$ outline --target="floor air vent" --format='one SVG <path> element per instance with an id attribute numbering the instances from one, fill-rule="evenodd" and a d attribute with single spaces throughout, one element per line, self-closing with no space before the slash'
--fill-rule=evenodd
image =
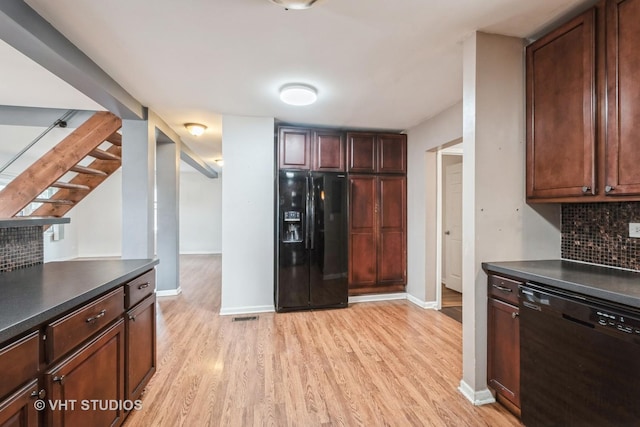
<path id="1" fill-rule="evenodd" d="M 242 317 L 235 317 L 231 320 L 234 322 L 243 321 L 253 321 L 258 319 L 258 316 L 246 316 Z"/>

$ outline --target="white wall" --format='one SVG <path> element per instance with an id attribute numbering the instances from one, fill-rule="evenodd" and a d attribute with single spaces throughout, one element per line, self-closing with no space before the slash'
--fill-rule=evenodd
<path id="1" fill-rule="evenodd" d="M 421 124 L 408 130 L 408 155 L 407 178 L 408 204 L 407 268 L 407 292 L 414 301 L 425 306 L 435 306 L 436 293 L 435 272 L 436 241 L 435 236 L 436 225 L 435 221 L 437 178 L 435 153 L 427 151 L 462 138 L 462 103 L 460 102 Z"/>
<path id="2" fill-rule="evenodd" d="M 68 224 L 60 225 L 63 229 L 64 238 L 54 241 L 52 238 L 52 228 L 44 232 L 43 242 L 44 262 L 67 260 L 75 258 L 78 256 L 78 238 L 77 227 L 74 226 L 75 222 L 75 213 L 73 209 L 66 215 L 72 222 Z"/>
<path id="3" fill-rule="evenodd" d="M 121 195 L 122 181 L 121 168 L 115 172 L 76 206 L 72 210 L 74 214 L 70 225 L 77 230 L 78 248 L 78 257 L 120 256 L 122 252 L 122 199 Z"/>
<path id="4" fill-rule="evenodd" d="M 481 267 L 481 262 L 549 258 L 560 258 L 560 206 L 550 206 L 539 212 L 528 206 L 525 201 L 524 51 L 522 39 L 477 33 L 465 41 L 463 52 L 463 147 L 464 151 L 463 174 L 463 378 L 459 389 L 475 404 L 490 403 L 493 399 L 487 388 L 487 277 Z"/>
<path id="5" fill-rule="evenodd" d="M 222 123 L 222 138 L 224 163 L 224 177 L 222 183 L 222 219 L 223 223 L 222 236 L 222 291 L 221 314 L 229 314 L 268 311 L 274 310 L 273 294 L 274 290 L 274 179 L 274 119 L 270 118 L 224 116 Z"/>
<path id="6" fill-rule="evenodd" d="M 208 178 L 196 171 L 181 172 L 180 183 L 180 254 L 202 254 L 221 253 L 222 247 L 222 178 L 214 179 Z"/>

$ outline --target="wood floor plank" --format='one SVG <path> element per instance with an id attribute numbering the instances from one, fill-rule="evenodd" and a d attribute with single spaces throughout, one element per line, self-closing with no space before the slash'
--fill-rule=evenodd
<path id="1" fill-rule="evenodd" d="M 474 407 L 457 390 L 461 376 L 461 324 L 437 311 L 422 309 L 406 301 L 397 301 L 354 304 L 347 309 L 277 314 L 260 313 L 257 320 L 234 322 L 231 316 L 219 316 L 221 289 L 221 256 L 181 256 L 181 286 L 183 293 L 175 297 L 160 298 L 158 302 L 158 368 L 143 397 L 143 409 L 131 413 L 124 427 L 153 426 L 433 426 L 520 426 L 519 421 L 499 404 Z"/>

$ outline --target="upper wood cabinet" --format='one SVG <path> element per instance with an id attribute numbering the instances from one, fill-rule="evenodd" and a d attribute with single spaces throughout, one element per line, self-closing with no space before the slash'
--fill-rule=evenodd
<path id="1" fill-rule="evenodd" d="M 386 134 L 355 132 L 349 132 L 347 135 L 347 152 L 348 172 L 357 173 L 406 173 L 406 135 L 400 134 Z"/>
<path id="2" fill-rule="evenodd" d="M 640 0 L 614 0 L 607 3 L 606 14 L 606 53 L 607 87 L 607 134 L 605 194 L 612 196 L 625 195 L 640 195 L 640 139 L 638 135 L 638 125 L 640 121 L 640 50 L 637 45 L 640 38 Z"/>
<path id="3" fill-rule="evenodd" d="M 279 168 L 284 169 L 300 169 L 309 170 L 311 166 L 311 149 L 310 145 L 311 131 L 307 129 L 286 127 L 280 127 L 278 133 Z"/>
<path id="4" fill-rule="evenodd" d="M 637 42 L 640 38 L 640 0 L 602 0 L 597 5 L 527 47 L 527 199 L 531 202 L 576 202 L 639 201 L 640 197 L 640 140 L 636 135 L 640 116 L 640 52 L 637 48 Z"/>
<path id="5" fill-rule="evenodd" d="M 313 130 L 312 149 L 313 165 L 312 170 L 316 171 L 335 172 L 345 172 L 345 150 L 344 137 L 341 132 L 333 130 Z"/>
<path id="6" fill-rule="evenodd" d="M 377 136 L 378 151 L 377 164 L 377 173 L 406 173 L 406 134 L 382 134 Z"/>
<path id="7" fill-rule="evenodd" d="M 595 107 L 594 103 L 596 66 L 595 59 L 595 10 L 591 9 L 527 47 L 526 53 L 527 67 L 527 197 L 532 198 L 579 196 L 595 194 Z"/>
<path id="8" fill-rule="evenodd" d="M 279 127 L 278 134 L 279 169 L 294 169 L 333 172 L 345 172 L 345 154 L 344 137 L 341 132 L 334 130 L 316 130 L 292 127 Z"/>

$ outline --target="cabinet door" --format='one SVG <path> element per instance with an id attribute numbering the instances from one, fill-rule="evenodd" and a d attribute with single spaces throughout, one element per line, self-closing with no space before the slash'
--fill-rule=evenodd
<path id="1" fill-rule="evenodd" d="M 345 172 L 345 147 L 343 134 L 339 132 L 328 130 L 318 130 L 313 133 L 313 171 L 340 172 Z"/>
<path id="2" fill-rule="evenodd" d="M 406 284 L 406 178 L 402 176 L 382 176 L 377 178 L 379 186 L 379 204 L 380 210 L 379 214 L 377 263 L 378 267 L 377 282 L 381 284 Z"/>
<path id="3" fill-rule="evenodd" d="M 349 179 L 349 208 L 350 212 L 349 223 L 349 288 L 365 287 L 375 285 L 377 276 L 376 261 L 376 181 L 376 176 L 356 176 L 352 175 Z"/>
<path id="4" fill-rule="evenodd" d="M 378 153 L 377 160 L 378 158 L 377 171 L 380 173 L 406 173 L 406 135 L 400 134 L 383 134 L 378 136 Z"/>
<path id="5" fill-rule="evenodd" d="M 140 397 L 144 388 L 156 370 L 156 337 L 155 316 L 156 312 L 155 308 L 156 296 L 152 294 L 134 308 L 127 313 L 126 320 L 127 324 L 126 331 L 126 389 L 127 399 L 134 400 Z"/>
<path id="6" fill-rule="evenodd" d="M 605 194 L 610 195 L 635 195 L 640 194 L 640 142 L 638 138 L 638 125 L 640 121 L 640 51 L 637 44 L 640 39 L 640 0 L 614 0 L 607 2 L 607 37 L 606 41 L 608 125 L 607 134 L 606 169 Z"/>
<path id="7" fill-rule="evenodd" d="M 280 169 L 298 169 L 309 170 L 311 166 L 310 131 L 306 129 L 281 127 L 278 132 L 279 162 Z"/>
<path id="8" fill-rule="evenodd" d="M 96 427 L 116 426 L 122 423 L 124 413 L 121 407 L 110 407 L 110 401 L 124 402 L 124 322 L 121 318 L 118 322 L 50 370 L 45 373 L 45 385 L 49 398 L 54 402 L 65 402 L 67 407 L 48 408 L 46 415 L 49 426 L 92 426 Z M 88 407 L 82 407 L 85 402 Z"/>
<path id="9" fill-rule="evenodd" d="M 488 383 L 498 393 L 520 408 L 520 355 L 519 332 L 519 308 L 492 298 L 489 298 L 488 317 Z"/>
<path id="10" fill-rule="evenodd" d="M 347 133 L 347 150 L 348 172 L 363 173 L 373 173 L 376 171 L 377 141 L 377 136 L 373 133 Z"/>
<path id="11" fill-rule="evenodd" d="M 527 198 L 548 198 L 587 195 L 594 195 L 596 190 L 595 171 L 595 65 L 595 10 L 591 9 L 526 48 L 527 83 L 526 101 L 527 115 Z"/>
<path id="12" fill-rule="evenodd" d="M 0 401 L 0 427 L 37 427 L 39 424 L 39 417 L 34 405 L 38 392 L 38 384 L 36 378 L 21 389 L 3 401 Z"/>

